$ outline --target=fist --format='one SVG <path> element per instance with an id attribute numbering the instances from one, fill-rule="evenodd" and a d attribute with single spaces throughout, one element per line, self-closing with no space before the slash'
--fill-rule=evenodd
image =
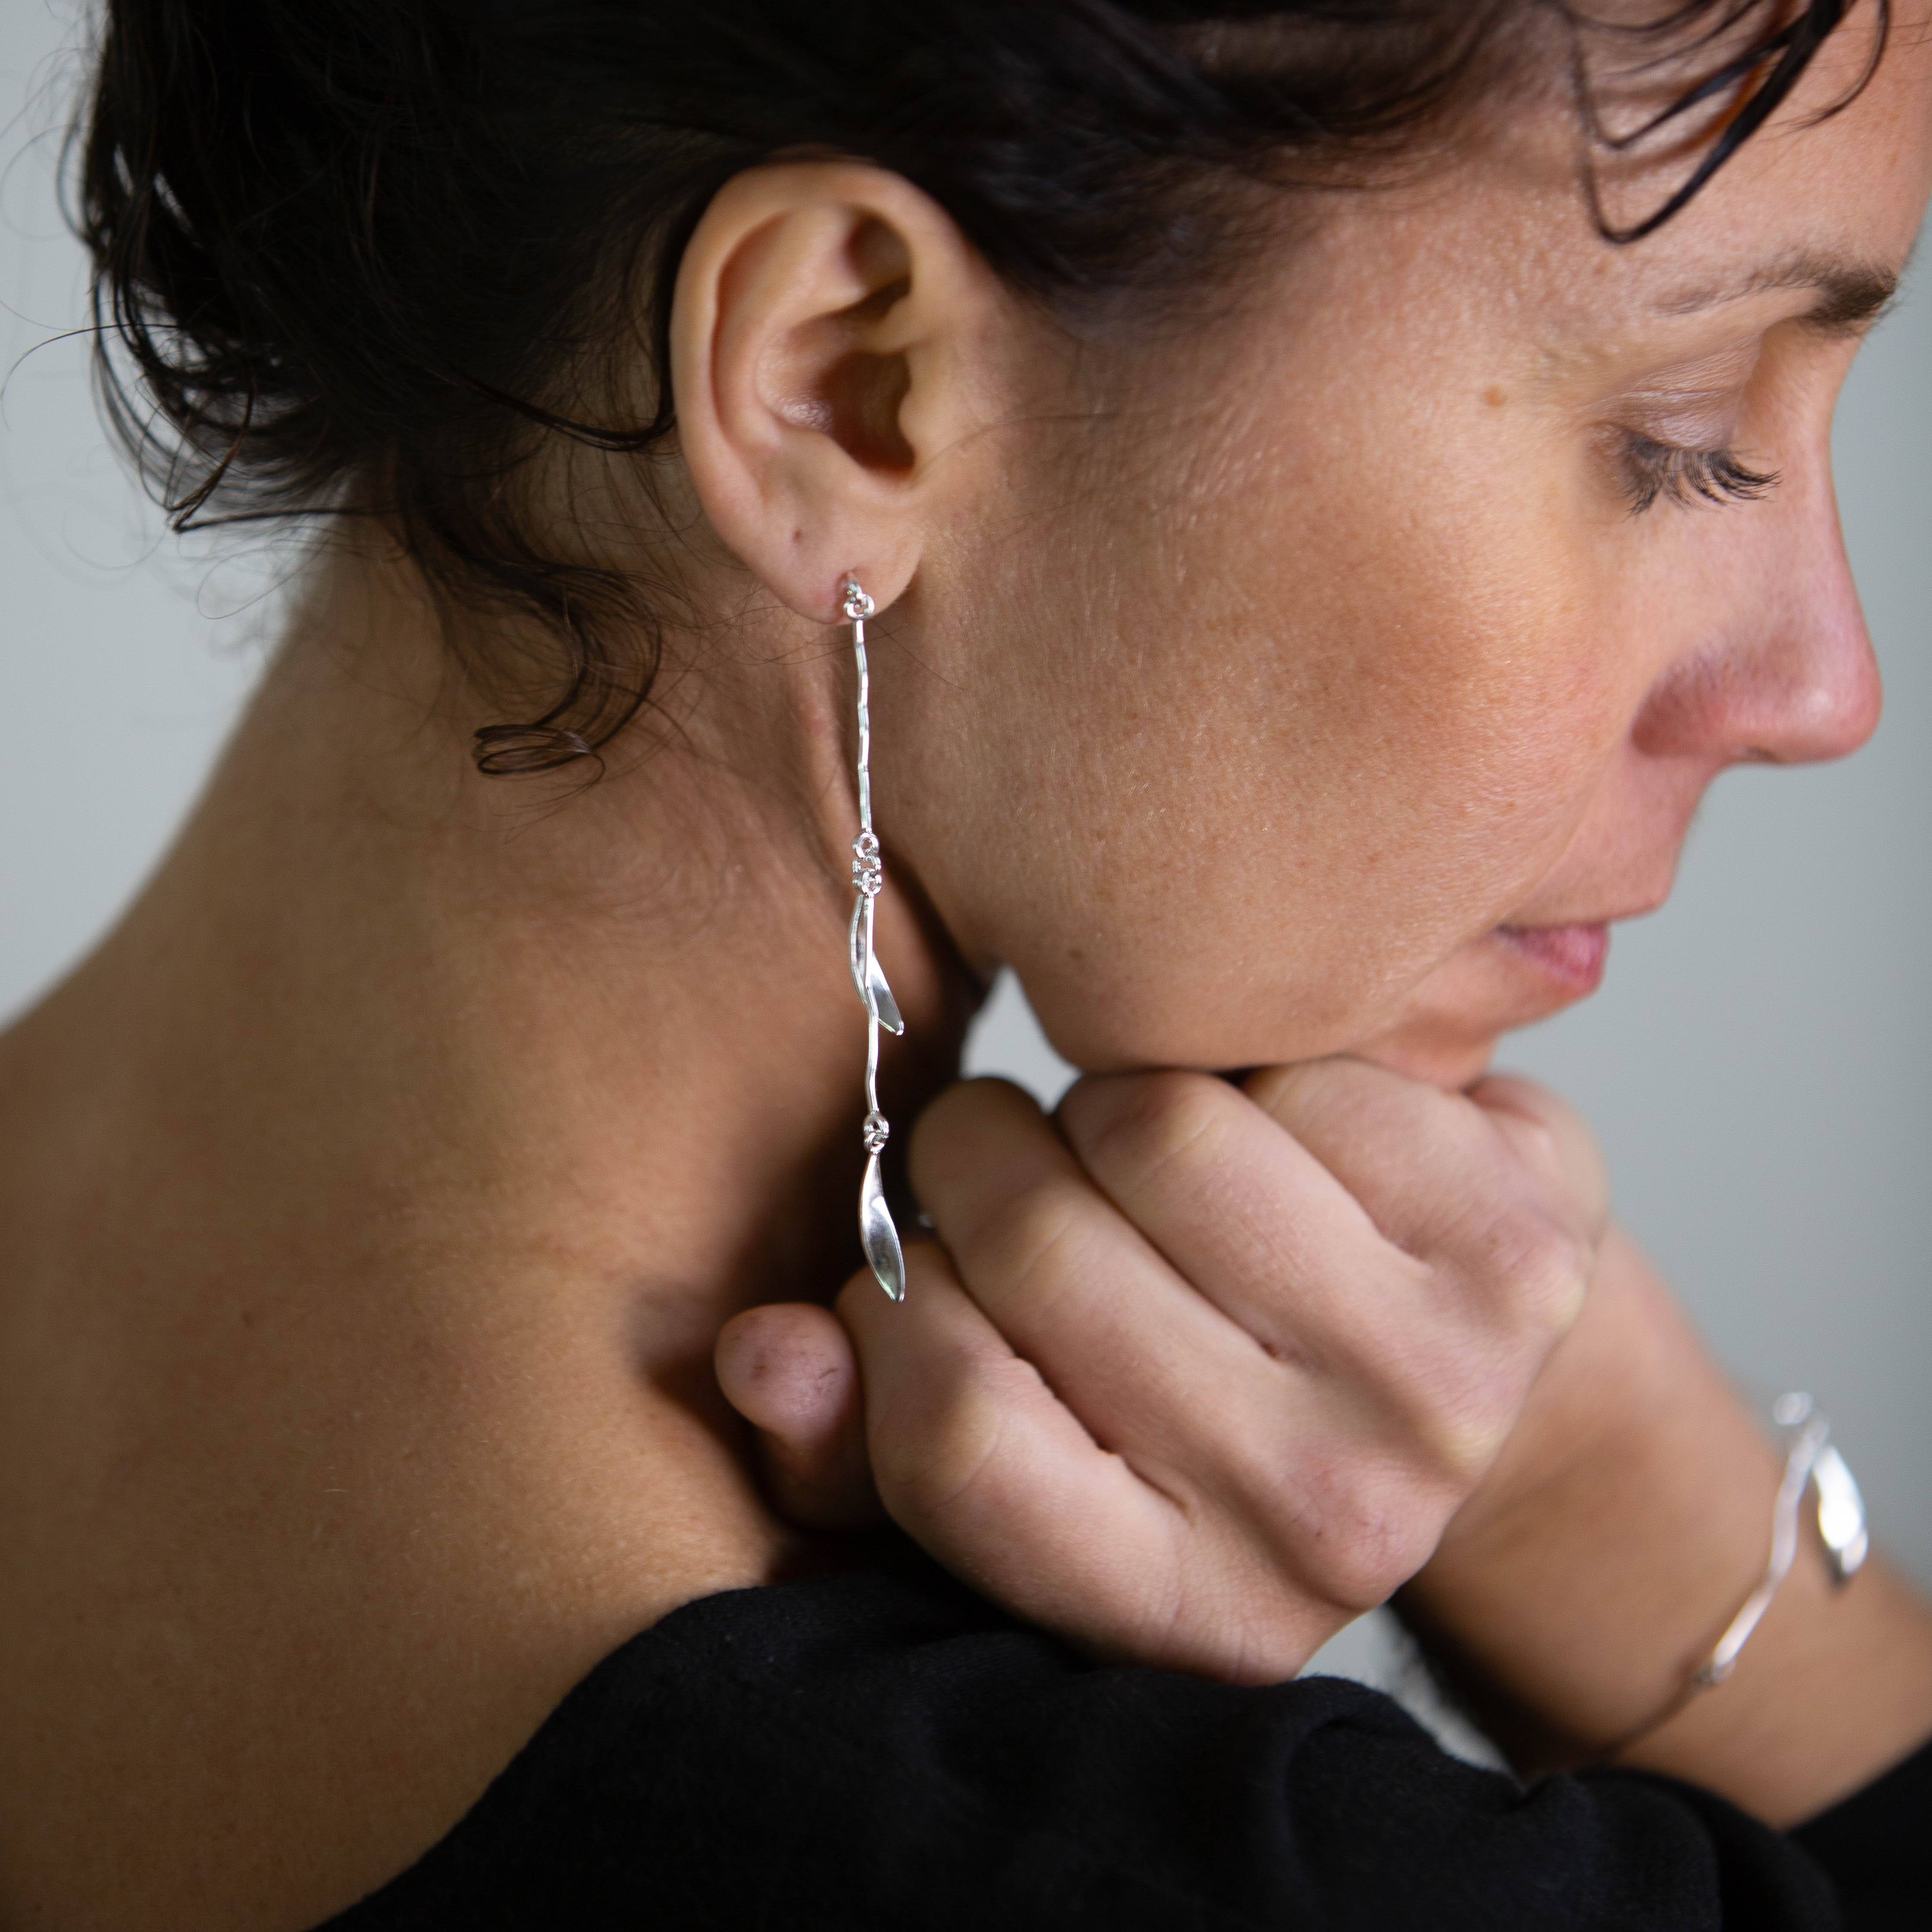
<path id="1" fill-rule="evenodd" d="M 1550 1348 L 1579 1316 L 1606 1219 L 1603 1168 L 1586 1130 L 1561 1102 L 1523 1082 L 1496 1078 L 1453 1095 L 1358 1060 L 1333 1060 L 1263 1071 L 1242 1087 L 1184 1072 L 1091 1077 L 1076 1084 L 1050 1121 L 1020 1089 L 992 1080 L 959 1085 L 936 1101 L 914 1131 L 912 1178 L 939 1238 L 908 1250 L 908 1298 L 896 1307 L 861 1275 L 830 1311 L 808 1304 L 751 1310 L 722 1332 L 716 1360 L 725 1394 L 754 1426 L 780 1505 L 805 1522 L 838 1526 L 877 1504 L 982 1594 L 1100 1654 L 1251 1683 L 1291 1676 L 1336 1629 L 1389 1596 L 1430 1559 L 1446 1524 L 1496 1457 Z"/>

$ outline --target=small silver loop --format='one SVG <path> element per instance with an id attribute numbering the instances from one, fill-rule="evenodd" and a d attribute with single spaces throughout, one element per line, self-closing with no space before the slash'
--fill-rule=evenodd
<path id="1" fill-rule="evenodd" d="M 842 611 L 846 620 L 852 622 L 862 622 L 875 614 L 876 606 L 872 597 L 864 591 L 855 578 L 848 576 L 842 586 Z"/>
<path id="2" fill-rule="evenodd" d="M 854 841 L 853 881 L 856 889 L 868 897 L 876 897 L 883 888 L 883 866 L 878 838 L 870 831 L 863 831 Z"/>

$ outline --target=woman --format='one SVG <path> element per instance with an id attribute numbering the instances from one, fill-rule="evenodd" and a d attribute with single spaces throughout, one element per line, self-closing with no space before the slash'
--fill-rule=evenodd
<path id="1" fill-rule="evenodd" d="M 879 1924 L 1812 1924 L 1926 1894 L 1912 1830 L 1932 1726 L 1932 1621 L 1878 1562 L 1839 1592 L 1808 1549 L 1722 1687 L 1690 1698 L 1691 1674 L 1762 1567 L 1780 1468 L 1604 1214 L 1588 1139 L 1552 1100 L 1479 1076 L 1496 1034 L 1591 990 L 1609 922 L 1658 902 L 1697 796 L 1726 764 L 1838 756 L 1870 732 L 1877 689 L 1833 518 L 1825 448 L 1832 398 L 1915 234 L 1928 188 L 1926 10 L 1700 4 L 1587 20 L 1556 8 L 865 7 L 116 4 L 85 136 L 82 203 L 114 330 L 125 426 L 184 514 L 327 513 L 287 641 L 202 806 L 162 874 L 100 952 L 4 1041 L 4 1670 L 0 1918 L 46 1927 Z M 852 1488 L 851 1358 L 819 1302 L 850 1271 L 868 1014 L 848 983 L 857 696 L 844 626 L 868 610 L 876 942 L 906 1034 L 880 1065 L 880 1114 L 904 1124 L 940 1089 L 992 964 L 1014 964 L 1057 1046 L 1095 1072 L 1052 1130 L 1001 1088 L 958 1089 L 924 1115 L 910 1178 L 944 1243 L 847 1290 L 875 1470 L 900 1522 L 1008 1608 L 1134 1666 L 1100 1669 L 908 1552 L 802 1535 L 772 1510 L 712 1367 L 718 1367 L 808 1516 Z M 1455 1765 L 1367 1691 L 1286 1679 L 1326 1633 L 1408 1578 L 1412 1606 L 1525 1763 L 1621 1760 L 1524 1790 Z"/>

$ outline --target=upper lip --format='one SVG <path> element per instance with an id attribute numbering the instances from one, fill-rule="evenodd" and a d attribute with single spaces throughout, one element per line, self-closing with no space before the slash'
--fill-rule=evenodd
<path id="1" fill-rule="evenodd" d="M 1648 915 L 1660 910 L 1668 896 L 1667 890 L 1620 910 L 1512 917 L 1500 921 L 1497 930 L 1526 931 L 1557 929 L 1571 927 L 1606 926 Z"/>

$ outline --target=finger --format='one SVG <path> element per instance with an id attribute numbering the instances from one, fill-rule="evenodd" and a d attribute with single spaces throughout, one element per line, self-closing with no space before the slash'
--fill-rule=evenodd
<path id="1" fill-rule="evenodd" d="M 1106 1652 L 1222 1668 L 1221 1648 L 1202 1633 L 1199 1659 L 1174 1646 L 1186 1582 L 1186 1518 L 1177 1506 L 1098 1442 L 967 1292 L 944 1252 L 922 1243 L 907 1250 L 908 1288 L 904 1304 L 892 1306 L 860 1276 L 839 1301 L 861 1360 L 870 1448 L 881 1496 L 892 1518 L 964 1582 L 1030 1619 Z"/>
<path id="2" fill-rule="evenodd" d="M 1521 1157 L 1491 1116 L 1466 1098 L 1361 1060 L 1339 1057 L 1263 1070 L 1246 1083 L 1250 1098 L 1326 1166 L 1390 1238 L 1414 1252 L 1439 1249 L 1455 1238 L 1471 1214 L 1487 1210 L 1502 1192 L 1514 1192 Z"/>
<path id="3" fill-rule="evenodd" d="M 882 1513 L 867 1461 L 860 1374 L 849 1337 L 836 1316 L 817 1304 L 769 1304 L 745 1311 L 724 1326 L 715 1345 L 714 1364 L 721 1388 L 732 1406 L 753 1427 L 761 1472 L 780 1513 L 809 1528 L 845 1529 L 878 1522 Z"/>
<path id="4" fill-rule="evenodd" d="M 1334 1177 L 1233 1088 L 1202 1076 L 1123 1076 L 1094 1085 L 1138 1106 L 1148 1127 L 1137 1139 L 1177 1250 L 1190 1257 L 1185 1277 L 1102 1192 L 1028 1096 L 1001 1082 L 976 1082 L 950 1090 L 920 1122 L 912 1145 L 913 1179 L 952 1252 L 959 1284 L 1006 1355 L 1020 1357 L 1092 1438 L 1201 1523 L 1238 1526 L 1238 1534 L 1271 1550 L 1327 1602 L 1366 1607 L 1420 1563 L 1470 1469 L 1494 1453 L 1524 1376 L 1492 1375 L 1480 1350 L 1430 1344 L 1444 1320 L 1426 1265 L 1387 1243 Z M 1275 1297 L 1259 1313 L 1288 1344 L 1272 1351 L 1196 1286 L 1240 1214 L 1279 1218 L 1286 1241 L 1306 1240 L 1307 1280 L 1245 1280 L 1229 1265 L 1223 1292 Z M 865 1357 L 868 1334 L 915 1347 L 917 1330 L 862 1294 L 847 1310 Z M 891 1480 L 957 1486 L 961 1453 L 992 1454 L 986 1438 L 962 1426 L 935 1470 L 897 1472 Z M 1240 1150 L 1187 1124 L 1188 1108 L 1236 1124 L 1235 1137 L 1277 1168 L 1259 1184 Z M 1174 1238 L 1202 1190 L 1229 1187 L 1228 1216 L 1209 1214 L 1195 1242 Z M 868 1372 L 868 1406 L 875 1471 L 895 1516 L 895 1502 Z M 1304 1346 L 1308 1304 L 1323 1308 L 1327 1354 Z M 1325 1213 L 1347 1239 L 1307 1233 Z"/>
<path id="5" fill-rule="evenodd" d="M 861 1359 L 872 1453 L 882 1494 L 893 1518 L 963 1580 L 1023 1615 L 1105 1654 L 1252 1683 L 1292 1676 L 1316 1648 L 1367 1602 L 1380 1600 L 1428 1554 L 1419 1544 L 1370 1582 L 1358 1582 L 1358 1550 L 1317 1550 L 1321 1587 L 1293 1582 L 1278 1556 L 1258 1562 L 1246 1526 L 1225 1509 L 1191 1507 L 1097 1441 L 968 1294 L 943 1251 L 925 1244 L 908 1251 L 909 1292 L 904 1305 L 890 1306 L 861 1276 L 839 1303 Z M 1324 1498 L 1303 1490 L 1292 1507 L 1304 1523 L 1324 1518 Z M 1340 1515 L 1327 1518 L 1317 1544 L 1354 1544 Z M 1214 1427 L 1240 1437 L 1244 1422 L 1216 1402 Z M 1295 1489 L 1286 1459 L 1277 1459 L 1270 1492 Z"/>
<path id="6" fill-rule="evenodd" d="M 1089 1432 L 1166 1494 L 1280 1537 L 1285 1516 L 1328 1526 L 1326 1568 L 1348 1568 L 1355 1480 L 1335 1479 L 1337 1466 L 1365 1467 L 1415 1435 L 1414 1413 L 1432 1430 L 1437 1414 L 1411 1393 L 1436 1376 L 1424 1268 L 1386 1244 L 1336 1180 L 1226 1084 L 1198 1076 L 1124 1076 L 1108 1085 L 1143 1096 L 1193 1094 L 1244 1116 L 1249 1130 L 1264 1136 L 1354 1244 L 1308 1234 L 1319 1211 L 1289 1232 L 1310 1241 L 1308 1288 L 1242 1274 L 1256 1258 L 1246 1252 L 1215 1278 L 1221 1298 L 1250 1317 L 1246 1326 L 1196 1284 L 1215 1273 L 1192 1245 L 1185 1279 L 1100 1190 L 1028 1096 L 1000 1082 L 977 1082 L 950 1090 L 921 1123 L 913 1146 L 914 1179 L 950 1249 L 965 1289 L 1012 1350 L 1030 1363 Z M 1170 1202 L 1175 1217 L 1196 1211 L 1192 1160 L 1205 1187 L 1224 1185 L 1204 1136 L 1183 1133 Z M 1228 1212 L 1264 1217 L 1277 1208 L 1238 1174 Z M 1296 1294 L 1329 1306 L 1330 1333 L 1314 1348 Z M 1454 1418 L 1442 1455 L 1460 1469 L 1468 1430 Z M 1408 1294 L 1375 1292 L 1394 1273 L 1406 1276 Z M 1331 1580 L 1323 1586 L 1353 1594 L 1356 1583 Z"/>
<path id="7" fill-rule="evenodd" d="M 1180 1275 L 1277 1358 L 1330 1372 L 1342 1362 L 1409 1351 L 1430 1320 L 1434 1289 L 1425 1263 L 1391 1244 L 1362 1205 L 1324 1164 L 1236 1088 L 1210 1076 L 1166 1072 L 1088 1078 L 1068 1092 L 1058 1116 L 1082 1164 Z"/>
<path id="8" fill-rule="evenodd" d="M 1562 1333 L 1580 1313 L 1601 1216 L 1578 1197 L 1558 1156 L 1553 1114 L 1532 1117 L 1522 1094 L 1505 1090 L 1487 1107 L 1363 1061 L 1337 1058 L 1264 1070 L 1247 1083 L 1251 1096 L 1336 1176 L 1390 1240 L 1412 1253 L 1429 1257 L 1470 1292 L 1473 1304 L 1510 1328 Z"/>
<path id="9" fill-rule="evenodd" d="M 1207 1390 L 1219 1406 L 1242 1405 L 1280 1417 L 1289 1370 L 1184 1280 L 1094 1183 L 1029 1095 L 1004 1082 L 979 1081 L 955 1087 L 933 1104 L 916 1128 L 910 1153 L 914 1184 L 953 1258 L 961 1282 L 1007 1344 L 1034 1365 L 1089 1430 L 1111 1446 L 1148 1461 L 1201 1438 L 1198 1415 Z M 1262 1454 L 1251 1430 L 1243 1437 L 1246 1453 Z"/>
<path id="10" fill-rule="evenodd" d="M 1538 1208 L 1492 1124 L 1473 1105 L 1360 1063 L 1333 1061 L 1305 1082 L 1276 1078 L 1277 1108 L 1309 1128 L 1312 1148 L 1227 1083 L 1195 1074 L 1132 1075 L 1082 1082 L 1061 1104 L 1068 1138 L 1090 1171 L 1180 1273 L 1313 1384 L 1294 1412 L 1301 1438 L 1408 1445 L 1417 1467 L 1453 1483 L 1484 1468 L 1501 1444 L 1536 1368 L 1581 1294 L 1580 1251 Z"/>

